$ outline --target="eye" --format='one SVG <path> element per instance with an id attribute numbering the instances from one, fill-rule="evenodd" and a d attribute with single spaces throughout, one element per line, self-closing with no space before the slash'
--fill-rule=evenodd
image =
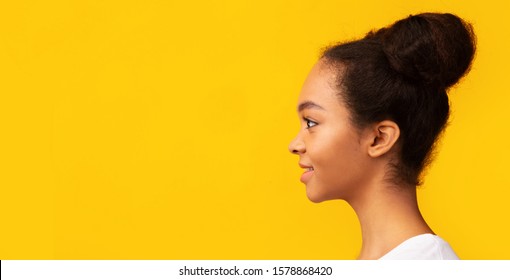
<path id="1" fill-rule="evenodd" d="M 309 119 L 305 118 L 304 117 L 304 121 L 306 122 L 307 129 L 311 128 L 317 125 L 318 125 L 318 123 Z"/>

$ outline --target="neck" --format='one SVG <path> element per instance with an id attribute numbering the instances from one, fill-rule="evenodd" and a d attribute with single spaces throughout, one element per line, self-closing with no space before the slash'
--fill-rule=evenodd
<path id="1" fill-rule="evenodd" d="M 365 189 L 365 192 L 355 198 L 357 199 L 346 201 L 352 206 L 358 217 L 361 226 L 362 236 L 362 248 L 358 259 L 378 259 L 404 241 L 416 235 L 427 233 L 433 233 L 423 218 L 419 210 L 416 195 L 416 188 L 407 186 L 383 186 L 379 184 Z"/>

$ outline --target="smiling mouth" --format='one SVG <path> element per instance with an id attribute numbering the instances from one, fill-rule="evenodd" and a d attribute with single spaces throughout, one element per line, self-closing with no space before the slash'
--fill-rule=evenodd
<path id="1" fill-rule="evenodd" d="M 314 168 L 312 167 L 303 167 L 304 171 L 304 172 L 301 176 L 300 181 L 306 184 L 308 183 L 308 182 L 311 178 L 314 173 Z"/>

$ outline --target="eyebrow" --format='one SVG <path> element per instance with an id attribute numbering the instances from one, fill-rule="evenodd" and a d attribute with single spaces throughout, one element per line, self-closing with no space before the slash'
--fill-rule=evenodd
<path id="1" fill-rule="evenodd" d="M 297 111 L 300 112 L 306 109 L 311 109 L 315 108 L 316 109 L 325 110 L 324 108 L 317 104 L 311 101 L 307 101 L 300 103 L 298 106 Z"/>

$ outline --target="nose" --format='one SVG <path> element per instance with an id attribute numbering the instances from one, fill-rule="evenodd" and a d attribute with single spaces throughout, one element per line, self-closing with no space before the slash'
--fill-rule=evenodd
<path id="1" fill-rule="evenodd" d="M 300 154 L 305 152 L 305 146 L 302 140 L 299 135 L 297 137 L 292 140 L 288 147 L 289 152 L 293 153 L 294 154 Z"/>

